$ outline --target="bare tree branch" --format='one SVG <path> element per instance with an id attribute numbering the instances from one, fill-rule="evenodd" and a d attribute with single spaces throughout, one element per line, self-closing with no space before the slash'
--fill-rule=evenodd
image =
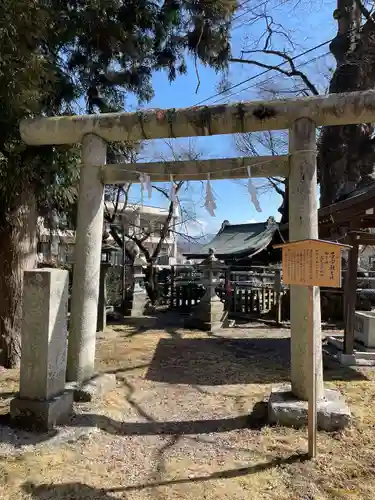
<path id="1" fill-rule="evenodd" d="M 358 7 L 361 13 L 366 20 L 373 23 L 375 22 L 372 14 L 371 13 L 360 0 L 355 0 L 356 4 Z"/>
<path id="2" fill-rule="evenodd" d="M 250 59 L 236 58 L 230 58 L 229 61 L 234 62 L 254 65 L 262 68 L 267 69 L 274 70 L 288 77 L 299 77 L 314 96 L 320 94 L 317 88 L 311 81 L 305 73 L 296 68 L 292 57 L 288 55 L 284 52 L 276 50 L 270 50 L 264 49 L 262 50 L 256 50 L 242 51 L 243 54 L 247 53 L 271 55 L 277 56 L 283 59 L 290 65 L 290 70 L 283 69 L 280 65 L 267 64 L 259 61 Z"/>
<path id="3" fill-rule="evenodd" d="M 152 258 L 155 259 L 157 258 L 160 252 L 161 248 L 162 245 L 167 236 L 169 229 L 170 224 L 172 220 L 174 211 L 174 202 L 175 201 L 171 200 L 169 206 L 168 215 L 162 228 L 160 233 L 160 237 L 158 242 L 152 255 Z M 175 191 L 176 195 L 177 195 L 184 182 L 185 181 L 180 181 L 176 183 Z"/>
<path id="4" fill-rule="evenodd" d="M 151 258 L 150 253 L 148 249 L 144 244 L 145 240 L 150 236 L 148 234 L 146 238 L 138 238 L 136 235 L 128 233 L 125 237 L 131 240 L 136 244 L 139 249 L 143 254 L 147 262 L 150 262 Z"/>
<path id="5" fill-rule="evenodd" d="M 267 154 L 276 155 L 285 154 L 288 147 L 288 137 L 287 132 L 283 131 L 278 132 L 270 131 L 265 131 L 265 132 L 241 134 L 237 135 L 235 140 L 238 151 L 247 156 L 259 156 L 266 153 Z M 257 184 L 257 191 L 260 193 L 266 193 L 272 190 L 281 196 L 284 203 L 286 195 L 286 180 L 273 175 L 272 177 L 267 178 L 263 184 Z M 245 187 L 246 187 L 246 183 L 240 183 Z"/>
<path id="6" fill-rule="evenodd" d="M 153 189 L 154 189 L 162 194 L 168 199 L 169 199 L 169 194 L 167 189 L 165 188 L 163 188 L 159 186 L 153 185 Z"/>
<path id="7" fill-rule="evenodd" d="M 275 23 L 272 16 L 264 13 L 264 18 L 266 25 L 266 32 L 262 35 L 260 39 L 266 36 L 266 38 L 264 46 L 264 50 L 270 49 L 271 44 L 271 40 L 273 35 L 280 35 L 282 38 L 283 36 L 292 47 L 294 46 L 293 42 L 289 35 L 285 32 L 283 28 L 279 23 Z M 276 30 L 274 27 L 280 28 Z"/>
<path id="8" fill-rule="evenodd" d="M 273 178 L 268 178 L 268 181 L 276 192 L 281 196 L 284 197 L 285 195 L 285 189 L 280 189 L 280 186 L 279 188 L 280 181 L 274 181 Z M 283 184 L 285 184 L 285 181 L 280 182 Z"/>

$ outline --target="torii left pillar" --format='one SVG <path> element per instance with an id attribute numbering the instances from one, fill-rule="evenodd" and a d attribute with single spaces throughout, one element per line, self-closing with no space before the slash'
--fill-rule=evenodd
<path id="1" fill-rule="evenodd" d="M 104 196 L 104 186 L 100 179 L 100 166 L 106 163 L 107 144 L 98 136 L 91 134 L 84 136 L 82 146 L 82 164 L 80 172 L 80 178 L 74 266 L 71 305 L 70 330 L 68 344 L 67 381 L 78 383 L 79 390 L 78 399 L 90 399 L 90 393 L 104 390 L 103 380 L 95 379 L 91 384 L 95 387 L 88 387 L 88 396 L 82 393 L 83 383 L 89 381 L 94 374 L 95 367 L 96 333 L 100 275 L 101 251 L 103 228 Z M 106 377 L 105 383 L 109 382 L 110 378 Z"/>

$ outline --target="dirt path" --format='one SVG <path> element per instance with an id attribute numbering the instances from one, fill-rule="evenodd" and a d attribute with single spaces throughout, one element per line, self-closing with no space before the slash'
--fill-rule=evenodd
<path id="1" fill-rule="evenodd" d="M 300 455 L 306 452 L 306 431 L 265 426 L 263 400 L 269 393 L 272 385 L 289 380 L 289 342 L 287 330 L 247 329 L 234 329 L 217 338 L 167 327 L 164 331 L 146 330 L 143 324 L 110 329 L 99 343 L 99 370 L 116 373 L 118 385 L 100 404 L 81 406 L 72 425 L 84 428 L 95 426 L 96 430 L 76 441 L 52 447 L 48 441 L 12 457 L 3 455 L 0 465 L 0 496 L 3 500 L 28 499 L 111 499 L 120 498 L 132 500 L 160 499 L 258 499 L 291 500 L 345 498 L 366 500 L 374 498 L 375 478 L 375 444 L 373 427 L 375 420 L 374 370 L 361 371 L 340 368 L 332 360 L 326 363 L 325 377 L 328 386 L 337 386 L 344 392 L 356 418 L 353 426 L 342 433 L 333 435 L 320 432 L 318 443 L 319 457 L 314 463 L 301 460 Z"/>

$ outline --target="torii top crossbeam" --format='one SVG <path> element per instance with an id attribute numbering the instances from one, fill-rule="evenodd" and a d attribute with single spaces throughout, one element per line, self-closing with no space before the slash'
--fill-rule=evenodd
<path id="1" fill-rule="evenodd" d="M 21 136 L 24 142 L 30 145 L 52 145 L 80 143 L 86 134 L 94 134 L 108 141 L 139 140 L 201 136 L 287 129 L 299 118 L 309 118 L 318 126 L 367 123 L 375 121 L 375 90 L 342 94 L 334 94 L 295 99 L 283 99 L 271 101 L 260 101 L 164 110 L 157 109 L 140 112 L 74 116 L 44 117 L 23 120 L 20 125 Z"/>

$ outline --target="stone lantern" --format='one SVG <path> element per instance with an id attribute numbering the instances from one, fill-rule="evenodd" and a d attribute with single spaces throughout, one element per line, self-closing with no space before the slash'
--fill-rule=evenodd
<path id="1" fill-rule="evenodd" d="M 145 312 L 146 305 L 148 301 L 147 293 L 145 288 L 143 268 L 147 265 L 146 259 L 138 254 L 134 261 L 133 269 L 134 269 L 133 279 L 134 284 L 132 296 L 132 303 L 130 315 L 133 316 L 143 316 Z"/>
<path id="2" fill-rule="evenodd" d="M 223 263 L 216 258 L 214 249 L 210 248 L 208 257 L 201 262 L 200 266 L 203 270 L 203 278 L 202 283 L 206 289 L 205 293 L 199 303 L 194 309 L 190 317 L 187 322 L 187 326 L 205 331 L 209 331 L 214 332 L 222 328 L 226 318 L 226 313 L 224 304 L 216 294 L 216 288 L 220 283 L 220 274 L 226 267 Z"/>

